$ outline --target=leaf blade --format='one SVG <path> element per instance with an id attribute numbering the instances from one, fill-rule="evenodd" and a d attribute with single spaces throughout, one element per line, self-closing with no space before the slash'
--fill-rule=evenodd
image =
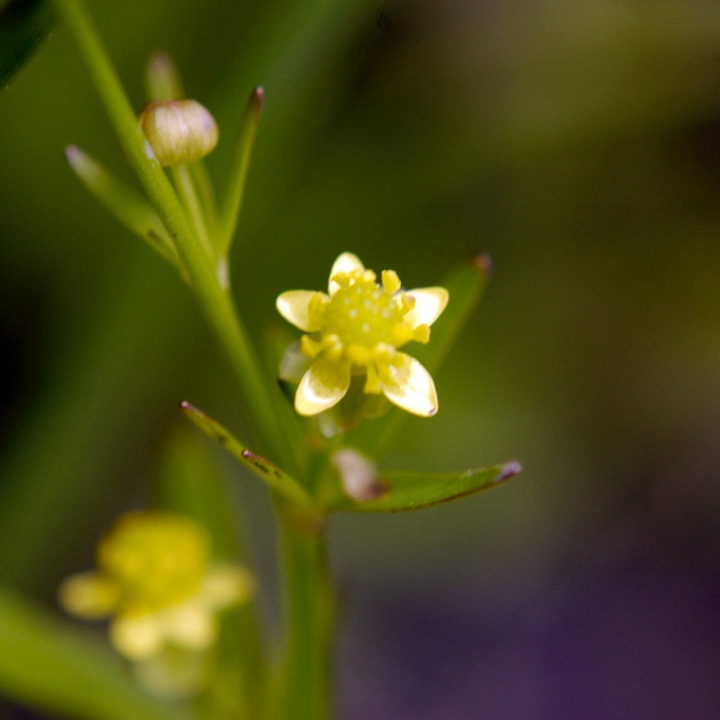
<path id="1" fill-rule="evenodd" d="M 258 477 L 272 490 L 283 496 L 294 504 L 304 507 L 312 507 L 312 501 L 306 492 L 298 482 L 279 467 L 267 459 L 255 453 L 237 439 L 225 428 L 215 420 L 187 402 L 182 402 L 181 408 L 188 418 L 200 429 L 223 446 L 247 468 Z"/>
<path id="2" fill-rule="evenodd" d="M 71 145 L 65 148 L 66 159 L 72 170 L 93 196 L 108 209 L 110 213 L 128 229 L 146 242 L 175 267 L 179 267 L 179 260 L 170 235 L 154 209 L 141 195 L 111 174 L 107 169 L 78 147 Z"/>
<path id="3" fill-rule="evenodd" d="M 111 651 L 38 608 L 32 606 L 29 601 L 0 588 L 0 693 L 26 705 L 40 710 L 88 720 L 124 720 L 131 717 L 137 720 L 188 720 L 188 715 L 184 708 L 161 703 L 140 690 Z"/>
<path id="4" fill-rule="evenodd" d="M 333 511 L 372 512 L 402 512 L 420 510 L 493 488 L 518 474 L 523 469 L 519 462 L 513 461 L 504 464 L 459 472 L 422 473 L 406 472 L 391 472 L 381 474 L 377 483 L 384 488 L 384 493 L 377 498 L 359 502 L 346 496 L 336 501 L 329 509 Z"/>

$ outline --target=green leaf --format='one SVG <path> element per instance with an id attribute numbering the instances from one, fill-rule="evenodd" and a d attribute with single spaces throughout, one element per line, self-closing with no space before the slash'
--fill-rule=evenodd
<path id="1" fill-rule="evenodd" d="M 337 511 L 383 512 L 399 512 L 417 510 L 464 497 L 496 486 L 519 473 L 522 468 L 519 462 L 513 461 L 505 464 L 461 472 L 435 473 L 391 472 L 382 474 L 374 482 L 377 497 L 363 502 L 355 501 L 347 495 L 327 509 Z"/>
<path id="2" fill-rule="evenodd" d="M 246 467 L 257 476 L 272 490 L 278 493 L 295 505 L 299 505 L 306 508 L 312 506 L 310 497 L 298 482 L 276 465 L 267 459 L 255 453 L 239 441 L 226 429 L 222 425 L 187 402 L 182 402 L 181 408 L 193 423 L 211 437 L 222 445 Z"/>
<path id="3" fill-rule="evenodd" d="M 406 352 L 418 359 L 432 374 L 437 370 L 448 353 L 452 345 L 480 301 L 491 272 L 491 260 L 487 255 L 481 254 L 457 268 L 439 284 L 449 291 L 449 301 L 446 308 L 432 327 L 430 340 L 427 345 L 411 344 Z M 373 457 L 378 457 L 388 445 L 401 425 L 408 417 L 406 412 L 393 407 L 386 417 L 366 421 L 356 430 L 348 434 L 348 444 L 359 448 Z"/>
<path id="4" fill-rule="evenodd" d="M 235 147 L 231 170 L 222 206 L 222 229 L 219 237 L 218 256 L 223 257 L 227 255 L 230 249 L 236 228 L 241 207 L 253 147 L 261 115 L 264 98 L 264 91 L 263 87 L 258 87 L 251 93 L 243 115 Z"/>
<path id="5" fill-rule="evenodd" d="M 491 274 L 492 262 L 488 255 L 479 254 L 457 268 L 438 284 L 447 289 L 449 293 L 449 301 L 447 307 L 432 327 L 430 341 L 427 345 L 413 346 L 410 353 L 421 361 L 430 372 L 437 372 L 456 339 L 479 304 Z"/>
<path id="6" fill-rule="evenodd" d="M 12 0 L 6 3 L 0 3 L 0 90 L 5 89 L 50 33 L 55 21 L 51 3 L 46 0 Z"/>
<path id="7" fill-rule="evenodd" d="M 71 168 L 85 186 L 117 219 L 175 266 L 180 266 L 177 254 L 169 234 L 153 207 L 137 192 L 117 179 L 100 164 L 79 148 L 75 146 L 68 146 L 65 150 L 66 159 Z"/>
<path id="8" fill-rule="evenodd" d="M 122 663 L 107 647 L 86 637 L 51 615 L 31 605 L 29 600 L 19 598 L 0 588 L 0 693 L 26 706 L 45 712 L 90 720 L 189 720 L 189 715 L 183 707 L 165 705 L 147 695 L 133 682 Z"/>
<path id="9" fill-rule="evenodd" d="M 148 101 L 163 101 L 176 99 L 184 96 L 182 83 L 179 73 L 171 56 L 163 51 L 157 51 L 151 56 L 146 69 L 145 82 Z"/>

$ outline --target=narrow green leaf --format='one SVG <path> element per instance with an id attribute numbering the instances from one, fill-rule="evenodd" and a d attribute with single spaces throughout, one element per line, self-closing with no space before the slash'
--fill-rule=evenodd
<path id="1" fill-rule="evenodd" d="M 222 228 L 219 239 L 218 256 L 223 257 L 228 254 L 235 232 L 241 207 L 252 151 L 261 115 L 264 98 L 264 91 L 263 87 L 258 87 L 250 95 L 241 123 L 225 195 L 222 205 Z"/>
<path id="2" fill-rule="evenodd" d="M 150 204 L 138 193 L 117 179 L 99 163 L 79 148 L 75 146 L 68 146 L 65 151 L 66 159 L 71 168 L 89 191 L 123 224 L 147 243 L 177 268 L 179 260 L 171 239 L 161 220 Z"/>
<path id="3" fill-rule="evenodd" d="M 46 0 L 12 0 L 7 3 L 0 3 L 0 90 L 5 89 L 50 33 L 55 23 L 55 17 L 50 3 Z"/>
<path id="4" fill-rule="evenodd" d="M 496 486 L 519 473 L 522 468 L 519 462 L 513 461 L 502 465 L 454 473 L 428 473 L 394 472 L 384 473 L 377 479 L 378 497 L 364 502 L 358 502 L 346 496 L 327 509 L 338 511 L 382 512 L 397 512 L 417 510 L 464 497 Z"/>
<path id="5" fill-rule="evenodd" d="M 267 459 L 253 452 L 239 441 L 226 429 L 216 421 L 187 402 L 182 402 L 181 408 L 193 423 L 211 437 L 222 445 L 246 467 L 257 476 L 272 490 L 278 493 L 295 505 L 309 508 L 312 504 L 310 497 L 298 482 L 276 465 Z"/>
<path id="6" fill-rule="evenodd" d="M 446 308 L 432 327 L 430 341 L 427 345 L 411 344 L 407 349 L 408 354 L 415 356 L 432 374 L 438 369 L 467 321 L 479 303 L 491 273 L 491 261 L 487 255 L 481 254 L 457 268 L 438 285 L 446 288 L 449 293 L 449 301 Z M 407 413 L 393 407 L 388 414 L 381 419 L 364 421 L 358 429 L 348 434 L 348 443 L 361 449 L 373 457 L 379 457 L 395 435 L 401 424 L 408 418 Z M 442 394 L 440 404 L 442 412 Z"/>
<path id="7" fill-rule="evenodd" d="M 432 326 L 430 342 L 426 345 L 413 346 L 411 354 L 419 359 L 430 372 L 435 372 L 441 365 L 455 341 L 481 300 L 491 274 L 492 263 L 488 255 L 480 254 L 458 267 L 438 284 L 447 289 L 449 293 L 448 306 Z"/>
<path id="8" fill-rule="evenodd" d="M 184 96 L 181 79 L 172 57 L 167 52 L 157 51 L 151 57 L 147 66 L 145 79 L 148 101 L 162 101 L 176 99 Z"/>
<path id="9" fill-rule="evenodd" d="M 12 595 L 6 590 L 0 588 L 0 694 L 36 710 L 91 720 L 189 720 L 189 715 L 183 707 L 162 704 L 141 691 L 132 680 L 121 662 L 109 649 L 72 629 L 48 613 L 32 606 L 29 600 Z"/>

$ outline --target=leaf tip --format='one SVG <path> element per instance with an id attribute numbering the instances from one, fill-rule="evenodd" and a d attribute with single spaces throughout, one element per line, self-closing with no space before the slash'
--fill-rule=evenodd
<path id="1" fill-rule="evenodd" d="M 510 461 L 502 466 L 499 474 L 494 479 L 494 484 L 499 484 L 513 477 L 521 472 L 523 468 L 521 463 L 517 461 Z"/>
<path id="2" fill-rule="evenodd" d="M 83 171 L 87 171 L 92 167 L 92 163 L 88 155 L 80 148 L 73 144 L 65 146 L 64 153 L 66 161 L 75 172 L 79 173 Z"/>

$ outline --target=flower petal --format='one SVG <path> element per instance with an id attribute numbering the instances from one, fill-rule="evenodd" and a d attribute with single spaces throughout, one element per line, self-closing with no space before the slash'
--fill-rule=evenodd
<path id="1" fill-rule="evenodd" d="M 250 597 L 254 591 L 256 583 L 251 573 L 245 569 L 228 563 L 218 563 L 208 571 L 196 599 L 205 607 L 209 609 L 220 609 L 242 601 Z"/>
<path id="2" fill-rule="evenodd" d="M 423 324 L 430 326 L 440 315 L 446 307 L 449 297 L 449 293 L 445 288 L 439 287 L 431 287 L 429 288 L 420 288 L 407 291 L 407 296 L 411 297 L 415 300 L 415 304 L 413 308 L 405 317 L 411 324 L 413 328 Z"/>
<path id="3" fill-rule="evenodd" d="M 331 296 L 341 287 L 331 279 L 340 272 L 351 272 L 355 270 L 364 271 L 365 269 L 364 265 L 357 256 L 349 252 L 344 252 L 335 261 L 331 269 L 329 285 L 329 293 Z"/>
<path id="4" fill-rule="evenodd" d="M 295 398 L 295 408 L 298 413 L 305 416 L 312 416 L 330 408 L 342 399 L 348 390 L 350 383 L 350 363 L 346 361 L 321 359 L 316 361 L 304 375 L 297 390 Z"/>
<path id="5" fill-rule="evenodd" d="M 430 374 L 419 361 L 403 353 L 397 353 L 389 369 L 390 383 L 385 378 L 383 390 L 386 397 L 396 405 L 410 413 L 425 417 L 434 415 L 438 409 L 438 400 L 434 382 Z"/>
<path id="6" fill-rule="evenodd" d="M 59 602 L 66 611 L 78 617 L 90 619 L 98 619 L 108 616 L 115 608 L 120 598 L 119 588 L 113 581 L 95 572 L 88 572 L 74 575 L 66 579 L 59 588 Z"/>
<path id="7" fill-rule="evenodd" d="M 214 615 L 198 603 L 188 601 L 162 613 L 162 622 L 164 639 L 182 647 L 197 650 L 206 650 L 214 644 L 217 634 L 217 625 Z"/>
<path id="8" fill-rule="evenodd" d="M 150 657 L 159 651 L 162 645 L 163 639 L 162 627 L 157 614 L 144 614 L 142 615 L 125 615 L 116 617 L 110 624 L 110 638 L 112 643 L 120 653 L 133 660 L 138 660 Z"/>
<path id="9" fill-rule="evenodd" d="M 305 332 L 312 332 L 320 330 L 322 326 L 322 317 L 317 311 L 313 312 L 313 304 L 316 309 L 330 299 L 325 294 L 313 291 L 295 290 L 282 293 L 276 300 L 276 307 L 279 313 L 289 322 Z"/>

